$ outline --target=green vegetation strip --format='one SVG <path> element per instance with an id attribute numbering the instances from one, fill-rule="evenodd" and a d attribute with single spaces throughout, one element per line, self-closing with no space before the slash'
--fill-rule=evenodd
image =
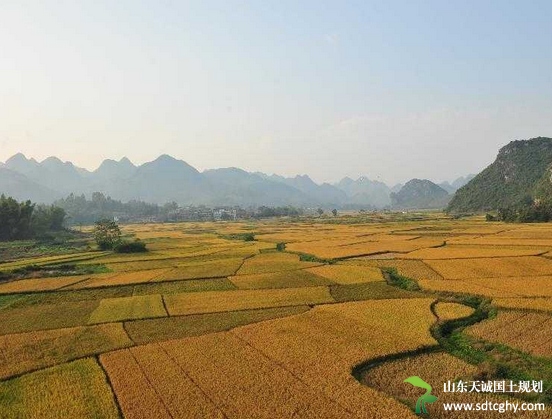
<path id="1" fill-rule="evenodd" d="M 355 367 L 352 372 L 354 377 L 363 382 L 363 375 L 369 370 L 383 363 L 399 359 L 436 351 L 444 351 L 473 365 L 478 366 L 478 374 L 472 379 L 484 381 L 493 380 L 517 382 L 521 380 L 528 381 L 543 381 L 543 393 L 513 393 L 508 396 L 534 402 L 543 402 L 552 405 L 552 359 L 533 356 L 505 345 L 486 341 L 469 336 L 464 333 L 466 328 L 479 322 L 496 317 L 496 309 L 491 303 L 490 299 L 472 295 L 443 292 L 422 291 L 415 280 L 399 275 L 393 268 L 385 268 L 384 271 L 388 284 L 401 289 L 421 290 L 417 292 L 439 298 L 432 304 L 432 312 L 436 303 L 441 302 L 450 302 L 462 304 L 473 308 L 474 312 L 469 316 L 463 318 L 436 322 L 431 329 L 432 336 L 437 340 L 438 345 L 419 349 L 413 352 L 400 353 L 371 360 Z"/>

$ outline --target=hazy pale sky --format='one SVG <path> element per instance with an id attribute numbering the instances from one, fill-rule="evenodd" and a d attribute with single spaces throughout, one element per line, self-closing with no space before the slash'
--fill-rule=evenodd
<path id="1" fill-rule="evenodd" d="M 511 140 L 552 135 L 552 1 L 353 1 L 293 0 L 156 1 L 0 0 L 0 162 L 20 151 L 39 160 L 52 155 L 93 170 L 105 158 L 127 157 L 140 164 L 166 152 L 200 169 L 235 166 L 248 170 L 291 175 L 307 173 L 319 182 L 363 175 L 393 184 L 415 177 L 446 181 L 481 169 L 494 160 L 499 147 Z"/>

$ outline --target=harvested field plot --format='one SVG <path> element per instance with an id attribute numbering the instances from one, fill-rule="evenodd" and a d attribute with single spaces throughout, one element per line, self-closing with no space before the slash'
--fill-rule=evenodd
<path id="1" fill-rule="evenodd" d="M 171 316 L 217 312 L 279 307 L 299 305 L 320 304 L 334 302 L 327 287 L 311 287 L 305 288 L 270 289 L 262 290 L 244 290 L 220 292 L 213 292 L 178 294 L 165 296 L 166 307 Z"/>
<path id="2" fill-rule="evenodd" d="M 97 308 L 91 313 L 88 324 L 113 322 L 136 319 L 162 317 L 167 315 L 163 306 L 162 296 L 158 295 L 148 295 L 146 296 L 140 296 L 106 299 L 101 300 Z"/>
<path id="3" fill-rule="evenodd" d="M 92 359 L 84 359 L 67 364 L 57 366 L 5 381 L 0 382 L 0 417 L 7 419 L 19 419 L 23 418 L 38 419 L 48 418 L 57 419 L 75 418 L 92 419 L 100 418 L 115 419 L 119 417 L 113 395 L 100 366 Z"/>
<path id="4" fill-rule="evenodd" d="M 327 265 L 308 269 L 308 271 L 320 276 L 327 278 L 332 281 L 339 284 L 348 284 L 363 283 L 377 281 L 383 281 L 384 279 L 380 269 L 373 267 L 365 267 L 341 265 Z"/>

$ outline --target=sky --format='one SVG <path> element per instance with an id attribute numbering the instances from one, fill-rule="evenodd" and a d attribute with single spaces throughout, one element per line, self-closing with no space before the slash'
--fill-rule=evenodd
<path id="1" fill-rule="evenodd" d="M 221 0 L 173 1 L 0 0 L 0 162 L 19 152 L 40 160 L 52 155 L 93 170 L 105 159 L 127 157 L 139 165 L 165 153 L 184 160 L 198 169 L 232 167 L 285 175 L 308 174 L 318 182 L 365 176 L 392 184 L 418 177 L 441 181 L 480 171 L 495 159 L 498 149 L 512 140 L 552 135 L 552 1 L 430 1 Z"/>

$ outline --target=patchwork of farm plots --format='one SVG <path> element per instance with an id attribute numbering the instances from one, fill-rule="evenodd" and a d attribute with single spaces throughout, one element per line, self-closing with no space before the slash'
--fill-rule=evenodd
<path id="1" fill-rule="evenodd" d="M 118 254 L 92 251 L 83 253 L 24 259 L 0 264 L 0 273 L 37 266 L 43 271 L 64 264 L 90 269 L 60 277 L 58 269 L 40 278 L 32 268 L 27 277 L 0 283 L 0 416 L 9 418 L 32 417 L 148 418 L 337 417 L 414 417 L 410 408 L 398 400 L 414 396 L 411 389 L 397 381 L 407 371 L 427 371 L 428 380 L 452 379 L 475 373 L 478 367 L 443 352 L 423 354 L 424 349 L 439 346 L 431 332 L 434 324 L 473 315 L 474 308 L 445 300 L 447 296 L 475 295 L 491 299 L 499 314 L 467 329 L 466 333 L 475 339 L 503 344 L 534 356 L 552 357 L 551 317 L 552 307 L 552 226 L 492 224 L 477 219 L 453 220 L 442 217 L 424 217 L 419 221 L 348 223 L 275 221 L 243 223 L 196 223 L 123 226 L 123 232 L 146 241 L 149 251 L 141 254 Z M 363 384 L 351 373 L 357 366 L 391 356 L 395 358 L 367 372 Z M 420 288 L 399 287 L 391 280 L 395 274 L 416 282 Z M 438 373 L 423 367 L 426 358 L 439 368 Z M 245 241 L 246 234 L 254 234 L 255 241 Z M 421 353 L 401 358 L 398 353 Z"/>

